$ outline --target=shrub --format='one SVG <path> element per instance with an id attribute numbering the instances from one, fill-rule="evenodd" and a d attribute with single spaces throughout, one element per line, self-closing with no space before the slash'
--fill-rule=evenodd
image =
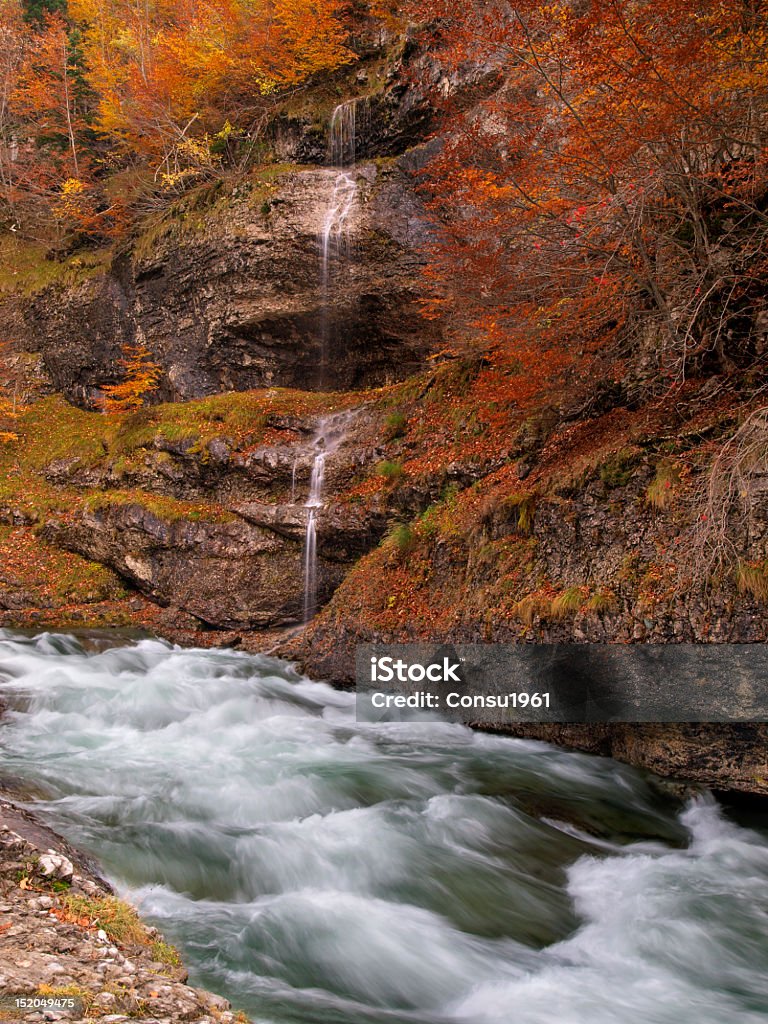
<path id="1" fill-rule="evenodd" d="M 391 412 L 385 422 L 385 436 L 386 440 L 391 441 L 403 436 L 406 432 L 407 424 L 407 417 L 402 411 L 398 410 Z"/>
<path id="2" fill-rule="evenodd" d="M 394 484 L 403 476 L 404 472 L 402 464 L 398 461 L 385 460 L 379 463 L 376 468 L 376 473 L 390 483 Z"/>
<path id="3" fill-rule="evenodd" d="M 142 342 L 131 344 L 125 344 L 122 349 L 122 355 L 118 362 L 123 372 L 123 379 L 121 383 L 102 386 L 102 396 L 97 404 L 106 413 L 128 412 L 137 409 L 145 404 L 146 397 L 157 390 L 162 376 L 162 369 L 153 359 L 150 351 Z"/>

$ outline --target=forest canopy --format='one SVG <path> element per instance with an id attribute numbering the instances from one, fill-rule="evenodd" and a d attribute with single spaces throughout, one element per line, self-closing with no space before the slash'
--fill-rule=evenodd
<path id="1" fill-rule="evenodd" d="M 105 191 L 102 184 L 109 174 L 139 165 L 149 167 L 160 187 L 180 189 L 236 150 L 240 139 L 253 140 L 273 97 L 356 58 L 348 44 L 348 9 L 343 0 L 68 0 L 0 0 L 0 186 L 6 220 L 22 231 L 51 215 L 87 234 L 108 235 L 122 230 L 126 189 Z"/>
<path id="2" fill-rule="evenodd" d="M 768 210 L 768 32 L 764 5 L 754 0 L 593 0 L 539 4 L 524 0 L 465 5 L 439 0 L 414 0 L 413 11 L 426 27 L 430 47 L 450 84 L 461 68 L 474 67 L 496 82 L 476 104 L 461 107 L 449 89 L 445 104 L 449 124 L 442 149 L 430 168 L 429 187 L 442 238 L 429 272 L 434 286 L 433 316 L 449 316 L 459 335 L 493 341 L 513 356 L 530 388 L 551 376 L 563 364 L 618 337 L 630 340 L 635 353 L 648 340 L 665 387 L 706 363 L 723 367 L 754 357 L 765 307 Z"/>

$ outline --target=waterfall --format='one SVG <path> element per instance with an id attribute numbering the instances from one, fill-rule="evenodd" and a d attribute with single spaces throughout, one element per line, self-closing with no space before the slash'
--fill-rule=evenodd
<path id="1" fill-rule="evenodd" d="M 303 610 L 305 623 L 315 615 L 317 600 L 317 558 L 316 549 L 317 517 L 318 509 L 322 507 L 322 492 L 327 452 L 324 447 L 315 455 L 311 474 L 309 495 L 305 506 L 308 510 L 304 557 L 304 599 Z M 317 445 L 324 444 L 324 439 L 321 433 L 316 440 Z"/>
<path id="2" fill-rule="evenodd" d="M 356 155 L 356 136 L 357 100 L 353 99 L 335 107 L 331 119 L 329 136 L 328 157 L 330 165 L 337 167 L 346 167 L 355 165 Z"/>
<path id="3" fill-rule="evenodd" d="M 321 274 L 320 379 L 323 384 L 328 361 L 331 338 L 330 313 L 334 289 L 334 277 L 340 276 L 351 255 L 349 224 L 357 200 L 357 184 L 354 169 L 357 141 L 356 132 L 357 100 L 351 100 L 337 106 L 332 115 L 329 132 L 328 163 L 338 169 L 330 201 L 324 217 L 320 241 Z"/>
<path id="4" fill-rule="evenodd" d="M 317 610 L 317 520 L 319 512 L 323 505 L 323 494 L 326 460 L 342 443 L 346 435 L 346 426 L 352 414 L 346 411 L 320 418 L 312 443 L 312 448 L 315 453 L 311 472 L 309 492 L 305 507 L 308 511 L 304 550 L 304 589 L 303 616 L 304 622 L 309 622 Z"/>

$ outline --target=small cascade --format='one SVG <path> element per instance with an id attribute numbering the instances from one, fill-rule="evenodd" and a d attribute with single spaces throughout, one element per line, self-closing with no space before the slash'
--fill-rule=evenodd
<path id="1" fill-rule="evenodd" d="M 319 513 L 323 506 L 323 491 L 327 458 L 335 452 L 346 436 L 346 427 L 352 414 L 347 411 L 321 418 L 312 440 L 312 447 L 315 453 L 311 472 L 309 493 L 305 506 L 308 510 L 304 552 L 304 591 L 303 614 L 304 623 L 310 621 L 317 609 L 317 521 Z"/>
<path id="2" fill-rule="evenodd" d="M 351 100 L 337 106 L 332 115 L 329 134 L 328 159 L 329 165 L 338 169 L 330 201 L 325 214 L 320 240 L 321 273 L 320 378 L 323 383 L 330 354 L 331 330 L 330 311 L 333 299 L 334 285 L 351 256 L 351 249 L 349 229 L 357 198 L 357 183 L 354 171 L 357 143 L 357 100 Z"/>
<path id="3" fill-rule="evenodd" d="M 335 107 L 331 119 L 329 135 L 328 161 L 331 166 L 340 168 L 354 166 L 356 159 L 356 153 L 357 139 L 356 135 L 357 119 L 357 100 L 353 99 Z"/>
<path id="4" fill-rule="evenodd" d="M 304 598 L 303 611 L 304 621 L 308 622 L 315 614 L 317 602 L 317 514 L 322 505 L 322 492 L 327 451 L 321 448 L 314 458 L 311 475 L 309 496 L 305 506 L 308 510 L 304 555 Z M 318 439 L 317 444 L 322 443 L 322 439 Z"/>

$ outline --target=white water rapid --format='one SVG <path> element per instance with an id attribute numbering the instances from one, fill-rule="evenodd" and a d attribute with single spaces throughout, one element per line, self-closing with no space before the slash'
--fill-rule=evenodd
<path id="1" fill-rule="evenodd" d="M 260 1024 L 761 1024 L 768 1022 L 768 833 L 730 822 L 711 797 L 682 804 L 657 792 L 644 776 L 616 763 L 441 723 L 359 724 L 355 720 L 352 695 L 302 678 L 282 661 L 228 651 L 181 650 L 150 639 L 97 654 L 72 638 L 45 635 L 33 640 L 0 633 L 0 694 L 11 706 L 0 724 L 0 775 L 20 779 L 41 798 L 36 810 L 68 837 L 99 857 L 112 879 L 181 949 L 195 983 L 223 993 Z"/>

